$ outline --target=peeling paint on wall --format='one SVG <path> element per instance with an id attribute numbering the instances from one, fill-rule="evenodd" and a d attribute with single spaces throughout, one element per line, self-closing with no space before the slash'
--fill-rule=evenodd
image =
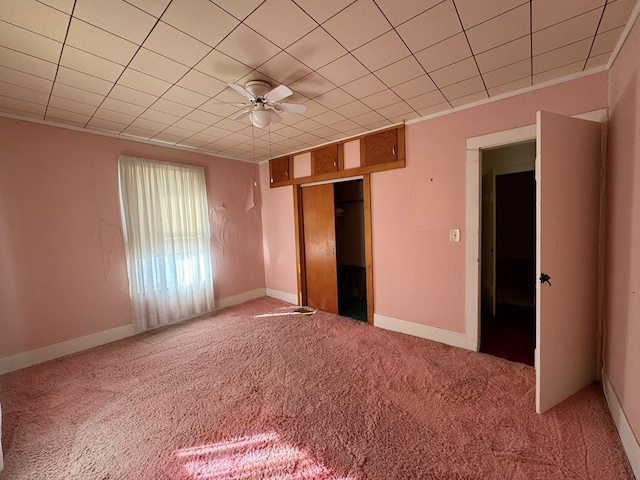
<path id="1" fill-rule="evenodd" d="M 210 215 L 211 243 L 220 249 L 220 250 L 224 259 L 225 246 L 226 247 L 228 243 L 227 233 L 228 223 L 228 211 L 225 205 L 223 203 L 222 205 L 211 209 L 209 215 Z"/>

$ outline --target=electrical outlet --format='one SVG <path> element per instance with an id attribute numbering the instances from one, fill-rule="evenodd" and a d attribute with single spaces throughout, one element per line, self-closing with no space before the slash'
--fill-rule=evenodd
<path id="1" fill-rule="evenodd" d="M 456 242 L 456 243 L 460 241 L 460 230 L 456 228 L 457 229 L 450 229 L 450 242 Z"/>

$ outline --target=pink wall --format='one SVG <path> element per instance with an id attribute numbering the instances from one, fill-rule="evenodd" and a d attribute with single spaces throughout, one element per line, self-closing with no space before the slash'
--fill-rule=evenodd
<path id="1" fill-rule="evenodd" d="M 607 177 L 605 312 L 606 349 L 605 354 L 606 372 L 618 397 L 638 441 L 640 441 L 640 384 L 638 373 L 640 365 L 640 105 L 640 24 L 638 20 L 609 73 L 609 96 L 610 114 Z"/>
<path id="2" fill-rule="evenodd" d="M 250 164 L 140 143 L 14 120 L 0 118 L 0 305 L 0 357 L 6 356 L 127 324 L 131 321 L 127 278 L 119 206 L 117 170 L 117 155 L 121 154 L 205 166 L 210 210 L 223 205 L 226 229 L 221 245 L 212 244 L 216 300 L 264 287 L 259 189 L 255 208 L 245 211 L 254 175 L 254 167 Z M 216 222 L 211 222 L 214 236 Z"/>
<path id="3" fill-rule="evenodd" d="M 465 211 L 466 161 L 465 142 L 467 138 L 534 124 L 537 109 L 570 115 L 607 107 L 607 73 L 603 72 L 503 100 L 406 126 L 406 168 L 372 174 L 372 212 L 375 313 L 461 333 L 465 331 Z M 449 243 L 450 228 L 461 228 L 461 243 Z"/>
<path id="4" fill-rule="evenodd" d="M 267 288 L 277 290 L 297 297 L 297 288 L 295 238 L 293 195 L 292 187 L 286 187 L 270 188 L 269 165 L 265 161 L 260 168 L 263 204 L 262 218 L 264 239 L 264 251 L 265 279 Z"/>

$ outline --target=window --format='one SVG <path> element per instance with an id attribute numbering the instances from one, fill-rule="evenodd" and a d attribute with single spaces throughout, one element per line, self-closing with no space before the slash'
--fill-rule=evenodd
<path id="1" fill-rule="evenodd" d="M 121 209 L 133 319 L 140 330 L 212 310 L 214 305 L 206 186 L 203 168 L 155 161 L 119 155 L 119 176 Z"/>

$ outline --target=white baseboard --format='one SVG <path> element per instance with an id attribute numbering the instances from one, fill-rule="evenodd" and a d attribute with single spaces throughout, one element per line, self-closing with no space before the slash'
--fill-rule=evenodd
<path id="1" fill-rule="evenodd" d="M 420 324 L 378 314 L 374 314 L 374 326 L 389 330 L 407 334 L 439 342 L 452 346 L 463 348 L 467 348 L 467 342 L 465 334 L 450 331 L 426 325 Z"/>
<path id="2" fill-rule="evenodd" d="M 65 341 L 9 356 L 0 358 L 0 375 L 75 353 L 119 340 L 141 333 L 131 322 L 130 324 L 102 331 Z M 260 288 L 251 291 L 218 300 L 214 311 L 265 296 L 266 288 Z"/>
<path id="3" fill-rule="evenodd" d="M 267 288 L 266 291 L 266 295 L 273 298 L 279 299 L 286 302 L 296 305 L 298 304 L 298 299 L 297 295 L 273 289 Z"/>
<path id="4" fill-rule="evenodd" d="M 616 426 L 624 449 L 630 462 L 631 467 L 636 478 L 640 480 L 640 445 L 627 419 L 613 387 L 605 373 L 602 377 L 602 383 L 604 392 L 609 408 L 611 415 Z"/>

